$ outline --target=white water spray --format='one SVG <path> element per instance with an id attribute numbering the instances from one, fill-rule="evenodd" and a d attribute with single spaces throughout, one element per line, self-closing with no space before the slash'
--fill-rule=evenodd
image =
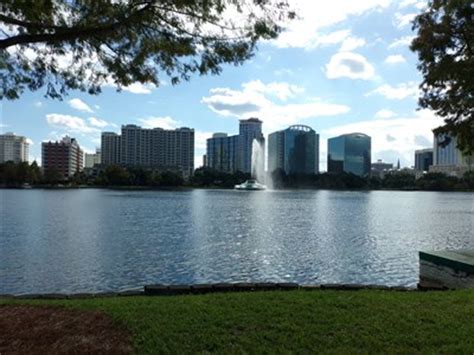
<path id="1" fill-rule="evenodd" d="M 260 143 L 257 139 L 254 139 L 252 143 L 252 150 L 251 169 L 251 173 L 252 177 L 262 184 L 265 183 L 265 174 L 264 167 L 265 163 L 264 158 L 264 145 Z"/>

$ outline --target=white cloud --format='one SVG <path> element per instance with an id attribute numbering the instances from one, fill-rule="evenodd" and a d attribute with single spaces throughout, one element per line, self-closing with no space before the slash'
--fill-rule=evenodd
<path id="1" fill-rule="evenodd" d="M 316 1 L 302 0 L 293 0 L 290 4 L 291 8 L 296 11 L 298 18 L 285 24 L 285 29 L 277 39 L 271 42 L 275 45 L 282 48 L 291 47 L 310 49 L 332 42 L 333 44 L 342 42 L 343 38 L 339 37 L 339 41 L 336 41 L 335 33 L 327 35 L 327 30 L 332 26 L 340 23 L 348 18 L 362 15 L 368 12 L 380 9 L 385 8 L 390 4 L 391 0 L 360 0 L 356 1 L 346 0 Z M 343 35 L 342 31 L 337 31 L 339 36 Z"/>
<path id="2" fill-rule="evenodd" d="M 98 128 L 92 127 L 87 124 L 85 120 L 76 116 L 53 113 L 46 115 L 47 123 L 54 127 L 62 129 L 68 132 L 83 133 L 81 134 L 97 133 L 101 131 Z"/>
<path id="3" fill-rule="evenodd" d="M 422 9 L 427 5 L 427 1 L 423 0 L 404 0 L 399 3 L 399 8 L 402 9 L 400 8 L 412 7 L 412 6 L 418 9 Z"/>
<path id="4" fill-rule="evenodd" d="M 242 85 L 245 90 L 252 91 L 265 94 L 266 93 L 275 96 L 280 100 L 285 101 L 289 98 L 293 97 L 297 94 L 301 93 L 305 90 L 302 87 L 284 82 L 273 82 L 266 84 L 259 80 L 253 80 Z"/>
<path id="5" fill-rule="evenodd" d="M 35 107 L 40 108 L 44 105 L 43 104 L 41 101 L 36 101 L 34 104 Z"/>
<path id="6" fill-rule="evenodd" d="M 77 110 L 86 112 L 93 113 L 93 111 L 90 107 L 90 106 L 78 98 L 75 98 L 68 101 L 68 102 L 71 107 Z"/>
<path id="7" fill-rule="evenodd" d="M 152 84 L 144 84 L 137 82 L 136 83 L 132 83 L 131 85 L 124 87 L 122 87 L 122 90 L 127 91 L 134 94 L 150 94 L 155 87 L 156 89 L 156 86 Z"/>
<path id="8" fill-rule="evenodd" d="M 377 111 L 375 115 L 375 118 L 387 119 L 396 116 L 396 113 L 388 109 L 382 109 L 378 111 Z"/>
<path id="9" fill-rule="evenodd" d="M 403 56 L 403 55 L 398 54 L 396 55 L 391 55 L 387 56 L 385 60 L 383 61 L 387 64 L 397 64 L 406 62 L 406 60 Z"/>
<path id="10" fill-rule="evenodd" d="M 359 54 L 350 52 L 340 52 L 333 55 L 326 67 L 326 75 L 328 79 L 333 79 L 345 77 L 353 79 L 360 79 L 367 80 L 374 77 L 375 71 L 372 65 L 367 60 L 365 57 Z"/>
<path id="11" fill-rule="evenodd" d="M 395 163 L 399 157 L 402 164 L 412 166 L 414 158 L 414 150 L 429 147 L 433 139 L 432 129 L 437 127 L 444 121 L 435 115 L 432 111 L 426 110 L 420 110 L 411 115 L 399 118 L 389 119 L 380 119 L 370 120 L 334 127 L 323 131 L 321 135 L 322 139 L 321 146 L 327 145 L 326 140 L 337 135 L 354 132 L 361 132 L 369 135 L 372 139 L 372 161 L 378 159 L 382 159 L 390 163 Z"/>
<path id="12" fill-rule="evenodd" d="M 395 16 L 395 22 L 398 29 L 402 29 L 407 26 L 412 24 L 412 22 L 417 15 L 417 13 L 410 13 L 406 14 L 396 13 Z"/>
<path id="13" fill-rule="evenodd" d="M 98 109 L 96 110 L 100 109 L 100 106 L 96 104 L 95 106 L 94 104 L 95 109 Z"/>
<path id="14" fill-rule="evenodd" d="M 339 30 L 327 33 L 323 33 L 319 35 L 313 39 L 312 43 L 304 47 L 307 51 L 318 47 L 322 47 L 327 46 L 341 44 L 339 51 L 351 51 L 357 48 L 364 46 L 366 43 L 365 39 L 353 36 L 350 30 L 346 29 L 342 30 Z"/>
<path id="15" fill-rule="evenodd" d="M 402 83 L 395 86 L 392 86 L 388 84 L 384 84 L 369 92 L 364 95 L 369 96 L 377 94 L 383 96 L 387 99 L 396 100 L 401 100 L 410 97 L 417 98 L 419 94 L 418 84 L 414 82 L 409 82 L 407 83 Z"/>
<path id="16" fill-rule="evenodd" d="M 415 37 L 416 36 L 406 36 L 399 38 L 393 42 L 388 46 L 388 49 L 392 49 L 400 47 L 406 47 L 410 46 L 411 43 Z"/>
<path id="17" fill-rule="evenodd" d="M 168 116 L 162 117 L 154 116 L 150 116 L 150 117 L 138 119 L 138 120 L 144 128 L 156 128 L 171 129 L 175 129 L 180 126 L 180 122 L 175 120 Z"/>
<path id="18" fill-rule="evenodd" d="M 26 139 L 27 143 L 31 146 L 34 145 L 34 141 L 32 139 L 28 138 Z"/>
<path id="19" fill-rule="evenodd" d="M 222 116 L 244 118 L 253 116 L 258 117 L 264 121 L 264 131 L 269 132 L 286 127 L 299 122 L 305 119 L 324 116 L 331 116 L 343 114 L 349 112 L 350 108 L 346 105 L 336 104 L 325 102 L 317 98 L 308 98 L 302 104 L 300 98 L 297 103 L 278 103 L 271 99 L 279 91 L 275 88 L 280 86 L 269 86 L 261 83 L 266 89 L 262 90 L 261 84 L 255 84 L 256 80 L 242 84 L 242 90 L 235 90 L 228 88 L 215 88 L 210 90 L 209 96 L 202 98 L 201 102 L 205 104 L 213 111 Z M 282 87 L 292 87 L 289 84 Z"/>
<path id="20" fill-rule="evenodd" d="M 90 117 L 88 120 L 90 125 L 101 128 L 105 127 L 109 125 L 110 125 L 107 121 L 94 117 Z"/>

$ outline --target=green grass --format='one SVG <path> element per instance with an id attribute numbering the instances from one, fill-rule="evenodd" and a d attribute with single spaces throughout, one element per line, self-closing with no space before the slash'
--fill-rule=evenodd
<path id="1" fill-rule="evenodd" d="M 435 292 L 398 292 L 365 290 L 361 291 L 305 291 L 233 293 L 163 297 L 122 297 L 75 300 L 35 301 L 0 300 L 1 303 L 53 304 L 82 309 L 103 310 L 130 330 L 137 353 L 193 353 L 200 352 L 239 353 L 243 352 L 258 353 L 315 353 L 393 352 L 400 353 L 441 353 L 472 354 L 474 350 L 474 290 Z"/>

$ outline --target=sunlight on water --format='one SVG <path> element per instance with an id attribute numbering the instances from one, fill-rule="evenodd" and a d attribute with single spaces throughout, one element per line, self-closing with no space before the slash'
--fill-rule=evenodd
<path id="1" fill-rule="evenodd" d="M 283 281 L 303 283 L 362 283 L 415 286 L 418 278 L 418 250 L 474 248 L 474 209 L 471 193 L 406 192 L 282 191 L 247 192 L 243 191 L 199 190 L 180 192 L 148 191 L 134 192 L 89 189 L 60 191 L 32 190 L 0 190 L 1 227 L 0 232 L 0 293 L 89 292 L 116 290 L 142 286 L 149 283 L 190 283 L 256 281 Z"/>

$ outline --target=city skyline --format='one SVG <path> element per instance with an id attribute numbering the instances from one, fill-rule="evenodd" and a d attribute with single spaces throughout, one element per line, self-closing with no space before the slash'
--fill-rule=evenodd
<path id="1" fill-rule="evenodd" d="M 122 124 L 131 123 L 147 127 L 176 128 L 182 126 L 194 127 L 196 131 L 195 167 L 201 166 L 207 138 L 214 132 L 237 134 L 235 120 L 256 116 L 263 121 L 265 135 L 297 123 L 313 127 L 321 136 L 320 170 L 326 170 L 326 142 L 329 137 L 352 132 L 363 132 L 374 137 L 373 160 L 381 159 L 395 163 L 399 158 L 402 166 L 414 166 L 413 150 L 431 147 L 431 129 L 443 123 L 427 110 L 417 111 L 417 87 L 422 78 L 416 68 L 417 58 L 408 48 L 412 33 L 409 21 L 424 7 L 425 1 L 403 1 L 373 0 L 356 2 L 334 2 L 325 5 L 312 2 L 294 2 L 308 16 L 295 22 L 275 41 L 262 42 L 255 57 L 240 67 L 226 67 L 220 76 L 194 77 L 190 81 L 173 87 L 164 77 L 164 86 L 155 88 L 148 85 L 134 84 L 117 94 L 113 87 L 105 87 L 102 94 L 93 96 L 73 91 L 63 101 L 45 100 L 41 90 L 35 93 L 26 92 L 18 101 L 1 102 L 0 131 L 5 132 L 11 131 L 31 138 L 30 159 L 40 161 L 40 148 L 42 140 L 55 140 L 67 134 L 78 137 L 86 152 L 92 153 L 100 144 L 100 132 L 104 130 L 118 132 Z"/>

